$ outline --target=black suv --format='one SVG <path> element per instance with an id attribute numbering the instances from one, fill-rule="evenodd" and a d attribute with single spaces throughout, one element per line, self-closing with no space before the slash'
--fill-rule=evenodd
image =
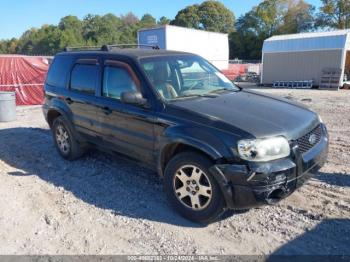
<path id="1" fill-rule="evenodd" d="M 83 155 L 86 149 L 93 146 L 118 152 L 141 161 L 148 166 L 155 169 L 164 180 L 165 191 L 171 203 L 180 214 L 193 221 L 208 223 L 216 219 L 227 209 L 244 209 L 266 204 L 272 204 L 288 196 L 310 176 L 322 167 L 326 160 L 328 149 L 328 137 L 326 128 L 319 116 L 301 105 L 285 99 L 274 97 L 248 90 L 243 90 L 232 83 L 215 67 L 199 56 L 181 52 L 147 49 L 127 49 L 105 46 L 99 50 L 67 51 L 56 55 L 50 68 L 45 85 L 46 100 L 43 108 L 45 117 L 52 130 L 55 143 L 60 154 L 64 159 L 73 160 Z"/>

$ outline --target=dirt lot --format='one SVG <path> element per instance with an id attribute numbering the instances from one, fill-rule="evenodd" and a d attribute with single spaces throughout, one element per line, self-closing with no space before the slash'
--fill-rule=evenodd
<path id="1" fill-rule="evenodd" d="M 23 108 L 18 109 L 18 121 L 11 123 L 0 123 L 0 254 L 179 254 L 346 254 L 350 255 L 350 91 L 331 92 L 327 91 L 295 90 L 279 90 L 263 89 L 262 91 L 294 99 L 304 103 L 320 113 L 329 130 L 331 138 L 329 161 L 319 174 L 289 198 L 274 206 L 270 206 L 239 213 L 232 213 L 228 218 L 205 227 L 200 227 L 181 218 L 169 207 L 162 190 L 162 185 L 156 174 L 120 157 L 96 152 L 92 152 L 77 162 L 66 162 L 59 157 L 54 148 L 52 138 L 39 107 Z"/>

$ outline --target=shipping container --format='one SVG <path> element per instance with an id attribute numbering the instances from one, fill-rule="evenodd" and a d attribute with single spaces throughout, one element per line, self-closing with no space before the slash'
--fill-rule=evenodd
<path id="1" fill-rule="evenodd" d="M 193 53 L 201 56 L 208 60 L 221 70 L 227 69 L 229 61 L 229 48 L 228 35 L 220 33 L 191 29 L 175 26 L 166 25 L 161 27 L 139 30 L 138 35 L 138 43 L 141 45 L 146 45 L 157 46 L 161 49 Z"/>

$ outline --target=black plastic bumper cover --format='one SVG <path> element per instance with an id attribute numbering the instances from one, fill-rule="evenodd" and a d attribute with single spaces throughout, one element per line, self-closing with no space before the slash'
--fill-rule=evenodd
<path id="1" fill-rule="evenodd" d="M 308 152 L 302 155 L 298 154 L 297 149 L 294 153 L 293 159 L 284 159 L 273 161 L 266 163 L 254 163 L 243 165 L 226 164 L 213 166 L 210 170 L 217 180 L 221 188 L 227 204 L 227 208 L 232 209 L 242 209 L 251 208 L 267 204 L 273 204 L 288 196 L 301 186 L 326 163 L 328 152 L 328 138 L 326 135 L 320 143 Z"/>

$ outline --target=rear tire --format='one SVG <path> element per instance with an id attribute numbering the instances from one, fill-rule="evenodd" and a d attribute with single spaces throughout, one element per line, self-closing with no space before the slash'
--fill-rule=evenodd
<path id="1" fill-rule="evenodd" d="M 212 161 L 205 156 L 194 152 L 185 152 L 177 155 L 167 164 L 164 174 L 164 185 L 165 191 L 170 202 L 177 212 L 187 219 L 197 223 L 207 224 L 215 221 L 225 212 L 225 202 L 219 186 L 213 175 L 209 172 L 209 168 L 213 165 Z"/>
<path id="2" fill-rule="evenodd" d="M 61 116 L 55 119 L 52 126 L 52 133 L 56 148 L 58 152 L 64 159 L 72 161 L 77 159 L 81 157 L 85 152 L 84 148 L 82 147 L 74 136 L 73 133 L 65 119 Z"/>

